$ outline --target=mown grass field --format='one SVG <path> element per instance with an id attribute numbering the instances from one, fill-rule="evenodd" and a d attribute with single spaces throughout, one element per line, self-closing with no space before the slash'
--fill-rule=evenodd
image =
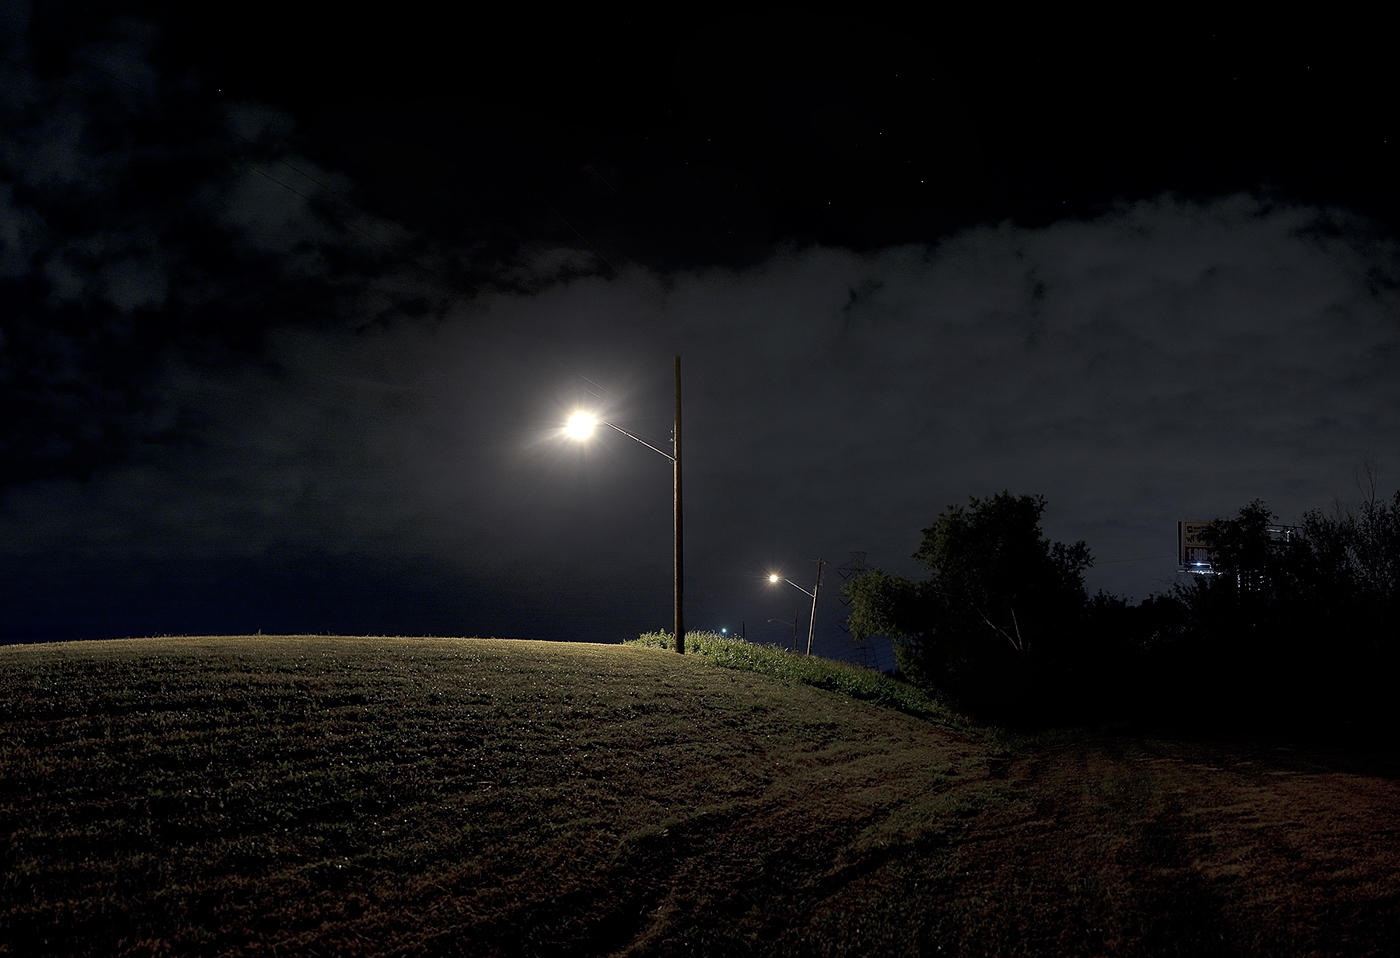
<path id="1" fill-rule="evenodd" d="M 1396 768 L 1244 744 L 1091 737 L 1020 745 L 965 725 L 916 693 L 761 651 L 679 656 L 650 648 L 474 639 L 236 637 L 155 639 L 0 648 L 0 955 L 1391 955 L 1400 941 L 1400 786 Z"/>

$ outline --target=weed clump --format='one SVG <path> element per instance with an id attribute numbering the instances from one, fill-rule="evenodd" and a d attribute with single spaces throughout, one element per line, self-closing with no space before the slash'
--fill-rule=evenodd
<path id="1" fill-rule="evenodd" d="M 818 657 L 798 655 L 776 645 L 759 645 L 709 632 L 686 632 L 686 652 L 716 666 L 762 674 L 786 683 L 808 685 L 953 727 L 963 727 L 964 723 L 939 699 L 910 685 L 868 668 Z M 647 632 L 625 644 L 675 651 L 674 635 L 670 631 Z"/>

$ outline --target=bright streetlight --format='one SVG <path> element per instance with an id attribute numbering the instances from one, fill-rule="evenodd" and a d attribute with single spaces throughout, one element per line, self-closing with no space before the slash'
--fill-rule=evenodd
<path id="1" fill-rule="evenodd" d="M 581 441 L 590 437 L 597 425 L 597 419 L 592 414 L 584 412 L 576 412 L 571 415 L 564 428 L 565 434 L 570 438 Z"/>
<path id="2" fill-rule="evenodd" d="M 675 383 L 675 410 L 671 452 L 667 452 L 612 422 L 600 419 L 588 412 L 579 411 L 572 414 L 564 428 L 564 435 L 582 442 L 592 435 L 598 425 L 608 426 L 667 458 L 673 463 L 674 571 L 673 587 L 674 597 L 674 630 L 676 651 L 684 655 L 683 584 L 683 552 L 681 434 L 682 421 L 680 357 L 676 356 L 674 361 Z"/>
<path id="3" fill-rule="evenodd" d="M 813 591 L 808 591 L 790 580 L 776 573 L 769 573 L 769 582 L 775 584 L 780 581 L 786 582 L 813 599 L 811 616 L 809 620 L 809 633 L 807 650 L 806 654 L 810 656 L 813 642 L 816 606 L 820 588 L 822 569 L 825 559 L 816 559 L 818 565 L 816 582 Z"/>

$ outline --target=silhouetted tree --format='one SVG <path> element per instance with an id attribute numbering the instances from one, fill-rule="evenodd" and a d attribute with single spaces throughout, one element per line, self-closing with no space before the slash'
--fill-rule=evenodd
<path id="1" fill-rule="evenodd" d="M 1237 518 L 1215 521 L 1204 530 L 1202 536 L 1210 550 L 1212 572 L 1220 579 L 1200 579 L 1245 594 L 1262 592 L 1270 585 L 1269 572 L 1279 551 L 1270 531 L 1276 515 L 1257 499 L 1240 509 Z"/>
<path id="2" fill-rule="evenodd" d="M 1400 609 L 1400 490 L 1389 500 L 1377 497 L 1373 482 L 1361 502 L 1355 506 L 1338 505 L 1329 517 L 1316 509 L 1304 515 L 1302 526 L 1303 535 L 1315 558 L 1317 589 L 1328 595 L 1331 606 L 1349 606 L 1358 627 L 1364 629 L 1374 651 L 1393 656 L 1400 627 L 1395 615 Z"/>
<path id="3" fill-rule="evenodd" d="M 1302 538 L 1307 547 L 1308 568 L 1301 591 L 1312 614 L 1307 623 L 1318 663 L 1314 668 L 1334 686 L 1331 697 L 1360 714 L 1392 713 L 1393 682 L 1400 659 L 1400 496 L 1399 490 L 1388 500 L 1376 496 L 1373 485 L 1358 505 L 1338 505 L 1329 516 L 1315 509 L 1302 517 Z"/>
<path id="4" fill-rule="evenodd" d="M 923 542 L 914 556 L 929 572 L 928 579 L 915 582 L 877 569 L 853 579 L 843 588 L 852 605 L 848 623 L 855 637 L 882 634 L 892 637 L 900 670 L 917 684 L 940 691 L 975 711 L 1019 716 L 1037 709 L 1046 674 L 1066 664 L 1087 601 L 1082 574 L 1093 562 L 1084 542 L 1068 545 L 1050 542 L 1041 533 L 1039 522 L 1047 501 L 1041 496 L 1015 496 L 1006 491 L 983 499 L 971 498 L 968 507 L 952 505 L 923 534 Z"/>

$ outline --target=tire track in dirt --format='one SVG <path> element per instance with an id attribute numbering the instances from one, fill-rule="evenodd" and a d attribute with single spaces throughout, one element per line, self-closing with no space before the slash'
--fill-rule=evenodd
<path id="1" fill-rule="evenodd" d="M 698 811 L 629 843 L 634 853 L 625 864 L 627 885 L 650 890 L 639 897 L 638 920 L 632 940 L 616 952 L 620 955 L 727 954 L 739 947 L 757 954 L 819 954 L 825 952 L 803 934 L 849 886 L 872 879 L 879 883 L 891 860 L 907 853 L 906 839 L 927 848 L 938 845 L 918 821 L 896 826 L 888 837 L 882 827 L 916 799 L 934 792 L 951 795 L 987 779 L 985 745 L 957 733 L 930 732 L 915 722 L 908 727 L 924 747 L 911 750 L 896 749 L 872 762 L 866 753 L 817 760 L 779 778 L 765 793 L 723 813 Z M 693 923 L 696 913 L 707 916 L 700 928 Z"/>
<path id="2" fill-rule="evenodd" d="M 1254 942 L 1294 954 L 1389 954 L 1400 937 L 1400 784 L 1390 763 L 1365 764 L 1263 746 L 1156 744 L 1155 765 L 1165 788 L 1175 786 L 1201 844 L 1192 867 L 1208 881 L 1234 890 L 1230 919 L 1254 931 Z"/>
<path id="3" fill-rule="evenodd" d="M 964 954 L 1035 954 L 1038 947 L 1061 953 L 1170 955 L 1380 955 L 1400 937 L 1400 864 L 1395 851 L 1400 833 L 1400 784 L 1385 770 L 1339 770 L 1324 759 L 1282 755 L 1260 746 L 1102 740 L 1046 749 L 1010 762 L 1005 801 L 987 805 L 952 859 L 953 881 L 944 883 L 945 894 L 965 902 L 961 927 L 945 930 L 951 944 Z"/>
<path id="4" fill-rule="evenodd" d="M 1325 956 L 1383 955 L 1400 936 L 1400 882 L 1394 850 L 1400 827 L 1400 779 L 1374 769 L 1342 767 L 1261 747 L 1106 739 L 1090 740 L 1017 754 L 942 733 L 924 762 L 905 754 L 874 776 L 864 761 L 821 762 L 777 779 L 767 792 L 721 814 L 699 813 L 637 840 L 637 855 L 612 877 L 638 891 L 632 935 L 613 940 L 619 954 L 660 955 L 699 953 L 924 955 Z"/>

